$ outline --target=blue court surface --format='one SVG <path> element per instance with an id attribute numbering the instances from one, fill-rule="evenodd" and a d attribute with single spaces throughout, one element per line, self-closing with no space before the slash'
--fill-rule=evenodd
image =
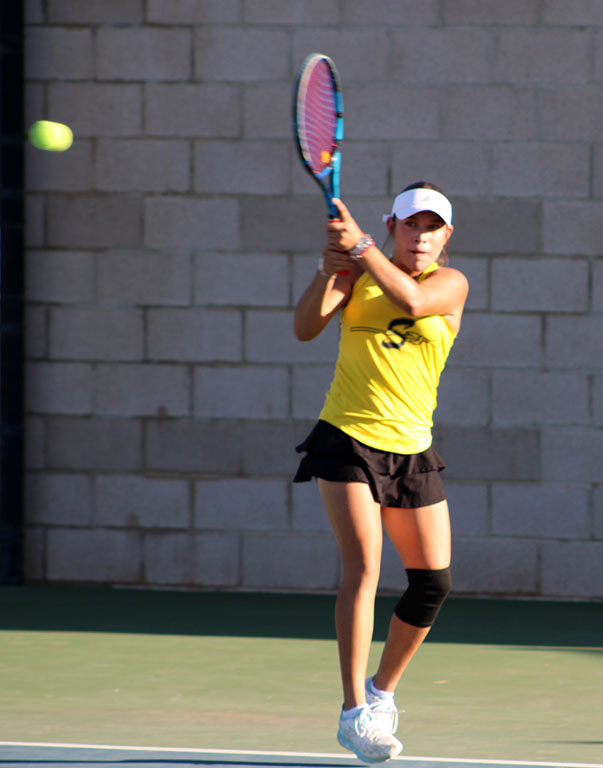
<path id="1" fill-rule="evenodd" d="M 123 768 L 130 765 L 139 768 L 162 768 L 194 766 L 231 766 L 238 768 L 265 766 L 276 768 L 334 768 L 354 766 L 363 764 L 353 756 L 326 753 L 193 749 L 180 748 L 105 746 L 90 745 L 13 742 L 0 742 L 0 767 L 5 768 L 34 768 L 44 766 L 54 766 L 70 768 L 84 768 L 88 766 L 101 766 L 105 768 Z M 603 763 L 574 763 L 465 759 L 401 756 L 388 762 L 402 764 L 406 768 L 485 768 L 496 766 L 507 766 L 515 768 L 603 768 Z"/>

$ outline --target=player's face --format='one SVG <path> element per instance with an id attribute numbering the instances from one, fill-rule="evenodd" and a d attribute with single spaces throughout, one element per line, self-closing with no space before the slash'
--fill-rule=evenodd
<path id="1" fill-rule="evenodd" d="M 397 220 L 393 230 L 394 244 L 393 263 L 413 277 L 418 276 L 437 260 L 451 235 L 453 227 L 446 224 L 439 215 L 429 211 L 423 211 L 402 220 Z"/>

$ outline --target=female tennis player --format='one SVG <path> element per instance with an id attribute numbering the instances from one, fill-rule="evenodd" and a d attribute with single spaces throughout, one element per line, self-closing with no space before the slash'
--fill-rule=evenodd
<path id="1" fill-rule="evenodd" d="M 450 588 L 451 539 L 448 506 L 439 473 L 445 465 L 432 446 L 432 419 L 440 375 L 457 334 L 468 291 L 468 281 L 458 270 L 446 267 L 448 242 L 453 232 L 451 203 L 435 185 L 418 181 L 395 198 L 391 213 L 384 218 L 393 252 L 388 256 L 362 231 L 342 201 L 335 200 L 340 218 L 327 225 L 327 241 L 319 268 L 295 309 L 294 332 L 299 341 L 311 341 L 341 309 L 341 330 L 338 362 L 318 423 L 297 451 L 303 454 L 294 482 L 316 480 L 341 553 L 343 572 L 335 613 L 344 701 L 337 735 L 339 743 L 367 762 L 381 762 L 398 754 L 403 746 L 395 736 L 399 715 L 392 696 L 403 672 L 428 633 Z M 381 558 L 383 527 L 400 556 L 408 575 L 408 587 L 395 608 L 377 673 L 366 679 Z"/>

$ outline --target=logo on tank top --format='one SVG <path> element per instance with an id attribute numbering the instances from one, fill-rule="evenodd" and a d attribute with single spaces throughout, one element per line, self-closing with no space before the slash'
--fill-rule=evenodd
<path id="1" fill-rule="evenodd" d="M 351 326 L 350 332 L 363 332 L 377 334 L 386 334 L 387 340 L 381 342 L 382 346 L 387 349 L 400 349 L 407 343 L 418 345 L 426 343 L 431 343 L 429 339 L 413 329 L 415 321 L 408 318 L 395 318 L 389 324 L 387 329 L 376 328 L 367 326 Z"/>

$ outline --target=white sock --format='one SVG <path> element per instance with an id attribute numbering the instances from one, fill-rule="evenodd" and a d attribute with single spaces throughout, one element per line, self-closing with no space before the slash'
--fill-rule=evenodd
<path id="1" fill-rule="evenodd" d="M 376 696 L 383 698 L 393 698 L 394 692 L 389 691 L 385 691 L 377 688 L 374 684 L 374 678 L 370 678 L 369 682 L 369 686 L 372 693 Z"/>

